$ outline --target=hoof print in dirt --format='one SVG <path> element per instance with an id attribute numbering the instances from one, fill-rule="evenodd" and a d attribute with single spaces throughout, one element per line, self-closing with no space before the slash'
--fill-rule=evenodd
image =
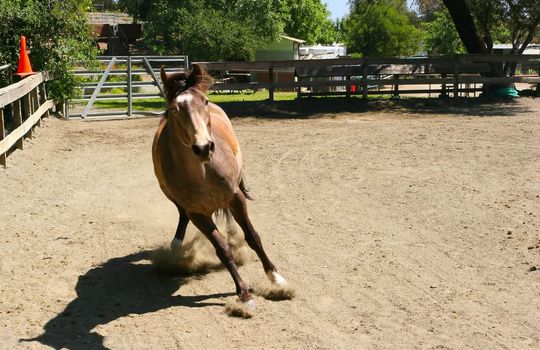
<path id="1" fill-rule="evenodd" d="M 246 318 L 250 318 L 254 316 L 256 309 L 254 301 L 252 299 L 245 303 L 238 301 L 233 302 L 229 301 L 225 306 L 225 313 L 232 317 Z"/>
<path id="2" fill-rule="evenodd" d="M 253 294 L 263 297 L 268 300 L 276 301 L 289 300 L 293 299 L 295 297 L 296 293 L 295 289 L 288 285 L 279 286 L 274 285 L 270 286 L 258 286 L 253 289 Z"/>

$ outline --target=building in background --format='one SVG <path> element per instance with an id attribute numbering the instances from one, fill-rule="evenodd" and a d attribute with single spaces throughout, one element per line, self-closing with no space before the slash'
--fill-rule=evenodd
<path id="1" fill-rule="evenodd" d="M 88 12 L 88 18 L 89 22 L 92 26 L 92 30 L 96 38 L 98 47 L 101 52 L 111 56 L 120 55 L 127 55 L 131 53 L 131 47 L 141 38 L 142 34 L 141 24 L 133 24 L 133 18 L 126 14 L 121 13 L 101 12 Z"/>
<path id="2" fill-rule="evenodd" d="M 276 41 L 263 46 L 256 50 L 255 55 L 255 61 L 273 61 L 296 60 L 300 59 L 300 47 L 305 41 L 300 39 L 294 38 L 284 35 L 280 35 L 279 39 Z M 286 69 L 282 70 L 274 70 L 274 82 L 295 82 L 295 77 L 294 70 L 290 69 Z M 269 82 L 269 76 L 267 71 L 256 72 L 252 75 L 251 79 L 258 82 L 263 83 Z"/>
<path id="3" fill-rule="evenodd" d="M 523 64 L 521 63 L 517 64 L 517 71 L 521 73 L 526 75 L 530 72 L 538 72 L 539 66 L 530 62 Z M 493 54 L 510 54 L 512 49 L 512 44 L 493 44 Z M 540 44 L 530 43 L 524 51 L 522 55 L 540 55 Z M 537 73 L 532 74 L 536 75 Z"/>
<path id="4" fill-rule="evenodd" d="M 322 59 L 334 59 L 345 56 L 347 54 L 347 50 L 345 46 L 341 44 L 335 44 L 331 45 L 321 45 L 305 46 L 301 46 L 299 50 L 299 60 Z"/>
<path id="5" fill-rule="evenodd" d="M 300 47 L 305 41 L 300 39 L 294 38 L 284 35 L 280 35 L 278 40 L 263 46 L 256 50 L 255 55 L 255 61 L 268 61 L 291 60 L 298 60 L 300 55 Z"/>

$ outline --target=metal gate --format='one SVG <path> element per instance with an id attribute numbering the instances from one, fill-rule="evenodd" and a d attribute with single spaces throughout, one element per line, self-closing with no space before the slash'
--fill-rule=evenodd
<path id="1" fill-rule="evenodd" d="M 81 85 L 82 96 L 72 102 L 85 102 L 84 107 L 71 113 L 68 108 L 68 118 L 112 117 L 124 115 L 130 117 L 137 114 L 148 114 L 148 112 L 133 110 L 133 99 L 159 97 L 163 96 L 163 88 L 159 76 L 160 67 L 164 66 L 166 71 L 177 71 L 187 70 L 189 64 L 187 56 L 101 56 L 97 58 L 103 69 L 94 70 L 80 69 L 71 72 L 77 76 L 81 76 L 86 81 Z M 94 110 L 94 103 L 101 100 L 127 100 L 126 110 Z M 112 89 L 122 89 L 122 93 L 111 92 Z"/>

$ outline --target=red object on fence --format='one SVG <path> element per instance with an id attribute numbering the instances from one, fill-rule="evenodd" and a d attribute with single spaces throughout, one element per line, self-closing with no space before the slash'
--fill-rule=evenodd
<path id="1" fill-rule="evenodd" d="M 20 45 L 20 53 L 18 65 L 16 73 L 14 75 L 20 76 L 21 77 L 25 77 L 36 73 L 32 71 L 32 69 L 30 61 L 26 48 L 26 40 L 25 36 L 21 36 Z"/>
<path id="2" fill-rule="evenodd" d="M 350 90 L 350 91 L 354 93 L 355 91 L 356 93 L 356 85 L 351 85 Z"/>

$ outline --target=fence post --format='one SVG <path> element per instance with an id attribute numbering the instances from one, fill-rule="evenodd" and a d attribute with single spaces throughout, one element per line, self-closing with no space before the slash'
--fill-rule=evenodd
<path id="1" fill-rule="evenodd" d="M 5 137 L 5 133 L 4 114 L 4 109 L 2 108 L 0 108 L 0 141 L 4 139 Z M 6 158 L 6 154 L 5 153 L 1 153 L 3 154 L 0 154 L 0 164 L 5 167 L 7 166 Z"/>
<path id="2" fill-rule="evenodd" d="M 399 83 L 396 83 L 394 86 L 394 90 L 393 97 L 399 97 Z M 393 75 L 394 79 L 398 80 L 400 75 L 399 74 L 395 74 Z"/>
<path id="3" fill-rule="evenodd" d="M 302 89 L 300 84 L 296 87 L 297 95 L 297 99 L 301 99 L 302 95 L 301 90 Z M 297 77 L 295 79 L 295 81 L 298 83 L 300 83 L 302 79 L 303 78 Z M 296 71 L 295 70 L 295 75 L 296 75 Z"/>
<path id="4" fill-rule="evenodd" d="M 454 62 L 454 70 L 453 74 L 454 86 L 453 88 L 454 98 L 458 98 L 459 96 L 459 63 L 457 59 L 455 57 Z"/>
<path id="5" fill-rule="evenodd" d="M 32 105 L 31 92 L 30 92 L 23 97 L 23 103 L 24 111 L 23 120 L 25 120 L 29 118 L 32 114 Z M 31 138 L 33 137 L 33 128 L 29 128 L 31 129 L 28 132 L 28 137 Z"/>
<path id="6" fill-rule="evenodd" d="M 367 99 L 368 95 L 367 75 L 367 71 L 368 71 L 366 62 L 362 66 L 362 87 L 363 99 Z"/>
<path id="7" fill-rule="evenodd" d="M 40 105 L 39 101 L 38 92 L 38 87 L 35 87 L 30 93 L 32 102 L 31 115 L 32 115 L 38 110 Z M 36 124 L 36 125 L 41 127 L 41 118 L 39 118 L 39 119 Z"/>
<path id="8" fill-rule="evenodd" d="M 446 83 L 442 83 L 441 88 L 441 97 L 447 97 L 446 88 Z M 442 73 L 441 76 L 441 78 L 446 79 L 447 75 L 446 73 Z"/>
<path id="9" fill-rule="evenodd" d="M 188 56 L 184 56 L 184 71 L 187 71 L 189 68 L 189 60 Z"/>
<path id="10" fill-rule="evenodd" d="M 351 77 L 350 75 L 346 75 L 346 96 L 347 98 L 351 97 Z"/>
<path id="11" fill-rule="evenodd" d="M 268 73 L 269 83 L 270 84 L 269 89 L 269 101 L 272 102 L 274 101 L 274 74 L 273 67 L 269 67 Z"/>
<path id="12" fill-rule="evenodd" d="M 132 114 L 132 60 L 130 54 L 127 58 L 127 81 L 128 105 L 127 116 L 131 116 Z"/>
<path id="13" fill-rule="evenodd" d="M 46 102 L 47 100 L 47 95 L 46 91 L 45 82 L 44 82 L 39 86 L 40 104 L 40 105 Z M 48 108 L 45 112 L 44 117 L 47 118 L 49 117 L 49 112 Z"/>
<path id="14" fill-rule="evenodd" d="M 21 125 L 22 125 L 22 118 L 21 105 L 20 100 L 16 100 L 13 104 L 13 115 L 14 129 L 15 129 Z M 23 140 L 22 138 L 16 141 L 16 147 L 21 150 L 23 150 Z"/>

